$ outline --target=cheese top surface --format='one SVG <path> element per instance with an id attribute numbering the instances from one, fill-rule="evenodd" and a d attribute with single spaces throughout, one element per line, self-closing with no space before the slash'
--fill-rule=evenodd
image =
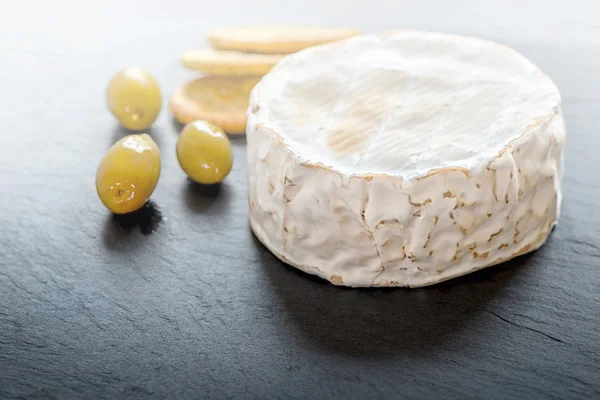
<path id="1" fill-rule="evenodd" d="M 255 122 L 277 133 L 287 148 L 303 164 L 330 168 L 344 175 L 385 174 L 411 179 L 441 168 L 455 167 L 470 170 L 481 168 L 498 156 L 508 144 L 555 113 L 560 104 L 560 94 L 553 82 L 528 60 L 509 47 L 484 40 L 453 35 L 416 31 L 399 31 L 392 34 L 365 35 L 343 41 L 310 48 L 284 58 L 253 90 Z"/>

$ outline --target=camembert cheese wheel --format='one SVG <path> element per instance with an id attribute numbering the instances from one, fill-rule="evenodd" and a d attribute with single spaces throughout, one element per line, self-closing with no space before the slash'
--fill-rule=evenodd
<path id="1" fill-rule="evenodd" d="M 561 111 L 559 91 L 551 79 L 520 54 L 506 46 L 474 38 L 410 30 L 359 36 L 340 42 L 313 47 L 283 58 L 252 91 L 248 110 L 247 149 L 250 224 L 257 238 L 282 261 L 338 285 L 357 287 L 380 286 L 426 286 L 494 265 L 541 247 L 559 217 L 561 201 L 562 155 L 565 141 L 565 126 Z"/>

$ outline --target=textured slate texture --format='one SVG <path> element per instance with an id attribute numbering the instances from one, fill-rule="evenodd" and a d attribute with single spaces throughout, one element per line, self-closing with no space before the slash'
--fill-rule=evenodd
<path id="1" fill-rule="evenodd" d="M 252 2 L 130 1 L 79 2 L 64 1 L 12 2 L 0 11 L 0 374 L 0 398 L 390 398 L 600 398 L 600 180 L 598 114 L 600 110 L 600 30 L 594 19 L 599 7 L 593 2 L 579 2 L 575 7 L 558 1 L 528 2 L 423 2 L 348 1 L 343 7 L 317 0 L 286 5 L 266 0 Z M 245 153 L 244 138 L 234 139 L 235 167 L 219 190 L 206 190 L 188 182 L 177 164 L 174 147 L 179 129 L 166 108 L 151 133 L 162 150 L 163 172 L 151 205 L 133 217 L 114 219 L 102 206 L 95 195 L 94 176 L 98 161 L 110 145 L 127 133 L 118 127 L 104 106 L 104 87 L 111 74 L 123 65 L 136 64 L 150 69 L 161 83 L 166 100 L 179 84 L 195 75 L 182 69 L 178 58 L 183 50 L 204 45 L 204 34 L 209 28 L 223 24 L 278 22 L 358 24 L 368 30 L 414 27 L 477 35 L 507 43 L 528 56 L 553 78 L 562 90 L 568 137 L 562 220 L 545 247 L 536 253 L 466 277 L 421 290 L 354 290 L 337 288 L 282 265 L 255 240 L 246 222 Z"/>

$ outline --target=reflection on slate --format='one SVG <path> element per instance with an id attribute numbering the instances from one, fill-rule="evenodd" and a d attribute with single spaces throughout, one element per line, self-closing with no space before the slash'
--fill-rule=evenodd
<path id="1" fill-rule="evenodd" d="M 308 274 L 281 262 L 253 235 L 254 242 L 262 269 L 269 282 L 269 286 L 279 300 L 294 323 L 293 333 L 313 342 L 324 354 L 342 355 L 347 357 L 379 359 L 415 356 L 434 353 L 440 349 L 453 348 L 468 328 L 483 323 L 491 315 L 499 316 L 489 309 L 497 297 L 502 297 L 505 289 L 528 273 L 534 265 L 536 252 L 529 253 L 497 266 L 417 290 L 409 290 L 394 288 L 336 288 L 333 297 L 330 283 L 313 275 Z"/>
<path id="2" fill-rule="evenodd" d="M 200 184 L 188 179 L 185 185 L 183 195 L 187 208 L 194 213 L 205 213 L 209 211 L 216 214 L 224 212 L 227 212 L 231 198 L 231 189 L 227 184 L 223 183 L 208 185 Z"/>
<path id="3" fill-rule="evenodd" d="M 171 122 L 174 129 L 177 133 L 178 134 L 180 134 L 184 126 L 175 118 L 173 117 Z"/>
<path id="4" fill-rule="evenodd" d="M 198 198 L 203 197 L 214 198 L 218 196 L 221 191 L 222 186 L 220 183 L 207 185 L 198 183 L 188 179 L 188 183 L 187 190 L 189 194 L 193 197 L 197 197 Z"/>
<path id="5" fill-rule="evenodd" d="M 162 215 L 155 203 L 149 200 L 142 208 L 132 213 L 119 215 L 113 214 L 112 218 L 116 225 L 129 232 L 135 227 L 139 227 L 140 232 L 145 235 L 150 234 L 155 231 L 162 220 Z"/>

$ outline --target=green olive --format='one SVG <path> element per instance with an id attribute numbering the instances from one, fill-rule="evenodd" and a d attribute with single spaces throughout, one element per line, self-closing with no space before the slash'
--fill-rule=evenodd
<path id="1" fill-rule="evenodd" d="M 123 214 L 131 212 L 143 207 L 155 188 L 159 178 L 161 168 L 160 153 L 156 144 L 148 134 L 135 134 L 126 136 L 114 144 L 108 151 L 99 164 L 96 176 L 96 186 L 99 197 L 103 204 L 112 212 L 118 214 Z"/>
<path id="2" fill-rule="evenodd" d="M 215 125 L 205 121 L 198 120 L 191 122 L 184 127 L 178 139 L 176 150 L 179 163 L 190 179 L 202 184 L 213 184 L 221 182 L 230 172 L 233 164 L 233 153 L 231 144 L 227 136 L 221 128 Z"/>
<path id="3" fill-rule="evenodd" d="M 134 131 L 145 130 L 149 128 L 157 118 L 160 112 L 162 104 L 162 96 L 157 82 L 152 75 L 143 69 L 135 67 L 129 67 L 121 70 L 113 76 L 108 85 L 107 92 L 107 97 L 108 107 L 123 127 Z"/>

